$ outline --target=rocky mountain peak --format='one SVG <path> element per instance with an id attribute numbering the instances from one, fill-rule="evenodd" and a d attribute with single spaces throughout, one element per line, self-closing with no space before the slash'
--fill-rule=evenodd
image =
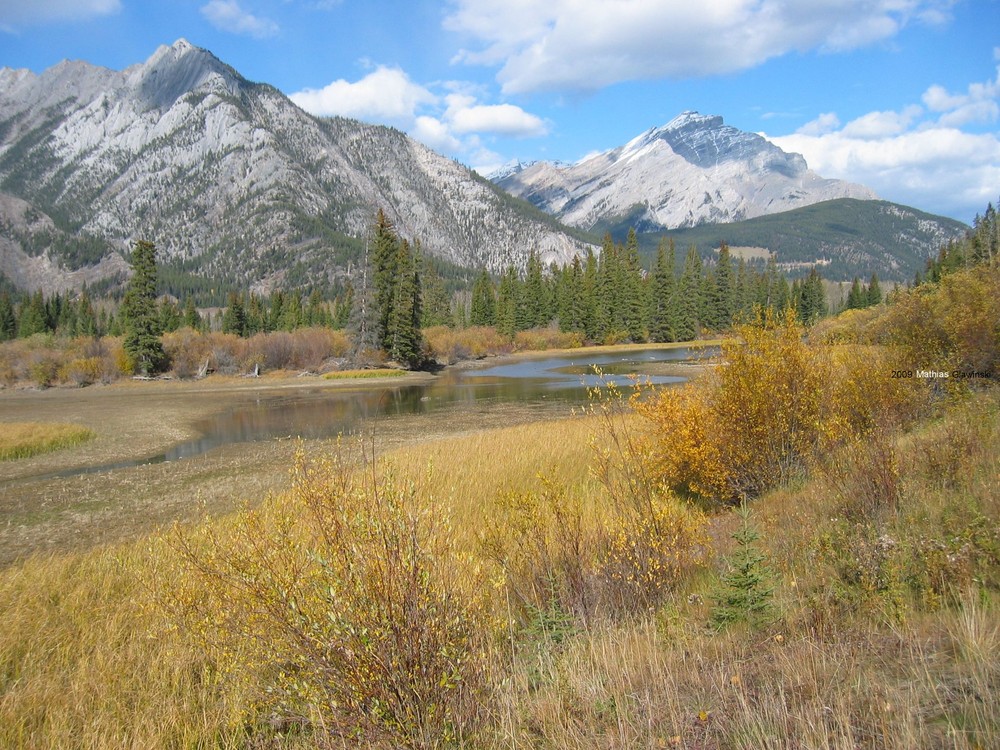
<path id="1" fill-rule="evenodd" d="M 118 72 L 80 62 L 65 62 L 41 74 L 12 71 L 0 73 L 0 190 L 53 221 L 48 235 L 27 225 L 15 233 L 0 219 L 0 271 L 12 279 L 29 277 L 3 268 L 4 258 L 18 258 L 17 268 L 25 267 L 24 257 L 61 256 L 74 265 L 90 263 L 101 250 L 124 250 L 135 237 L 155 240 L 164 263 L 181 262 L 193 273 L 269 289 L 288 283 L 334 283 L 355 272 L 363 237 L 381 207 L 404 236 L 419 239 L 425 251 L 461 266 L 499 271 L 511 265 L 523 267 L 532 251 L 560 264 L 585 251 L 587 242 L 512 202 L 496 188 L 453 160 L 440 156 L 395 130 L 346 119 L 311 117 L 272 86 L 252 84 L 210 52 L 181 39 L 159 48 L 145 61 Z M 58 262 L 44 266 L 55 289 Z"/>
<path id="2" fill-rule="evenodd" d="M 721 116 L 685 111 L 664 125 L 648 129 L 624 145 L 571 166 L 559 166 L 540 162 L 497 179 L 497 184 L 572 225 L 589 229 L 631 217 L 638 226 L 667 229 L 741 220 L 841 197 L 871 199 L 877 196 L 862 186 L 822 178 L 809 170 L 801 155 L 785 152 L 761 136 L 725 124 Z"/>
<path id="3" fill-rule="evenodd" d="M 206 50 L 196 47 L 182 37 L 170 46 L 162 46 L 144 63 L 129 69 L 129 85 L 137 90 L 141 99 L 154 108 L 165 111 L 179 98 L 187 93 L 200 90 L 208 84 L 219 93 L 236 94 L 245 80 L 234 70 Z"/>

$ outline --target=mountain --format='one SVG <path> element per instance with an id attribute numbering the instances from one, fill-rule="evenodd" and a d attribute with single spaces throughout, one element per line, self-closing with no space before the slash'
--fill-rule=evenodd
<path id="1" fill-rule="evenodd" d="M 156 242 L 161 263 L 175 274 L 224 280 L 265 290 L 289 283 L 329 283 L 356 267 L 376 211 L 381 206 L 402 236 L 419 240 L 425 252 L 459 266 L 499 271 L 511 264 L 522 267 L 533 250 L 547 261 L 565 262 L 587 248 L 587 238 L 506 194 L 465 167 L 426 148 L 397 130 L 340 118 L 318 118 L 305 113 L 272 86 L 248 81 L 209 52 L 182 40 L 160 48 L 145 62 L 117 72 L 82 62 L 65 61 L 38 75 L 26 70 L 0 69 L 0 271 L 21 284 L 52 290 L 120 273 L 122 252 L 138 237 Z"/>
<path id="2" fill-rule="evenodd" d="M 772 253 L 781 269 L 793 275 L 803 275 L 814 265 L 819 265 L 823 277 L 832 280 L 851 280 L 855 275 L 867 280 L 874 271 L 883 280 L 909 282 L 918 271 L 924 272 L 928 257 L 936 257 L 942 245 L 964 236 L 969 227 L 961 222 L 886 201 L 849 199 L 845 198 L 813 204 L 802 208 L 734 223 L 706 224 L 691 228 L 639 235 L 640 251 L 651 259 L 662 236 L 668 237 L 682 250 L 693 244 L 707 257 L 725 241 L 736 255 L 761 259 Z M 609 228 L 613 236 L 624 237 L 629 227 L 625 224 Z"/>
<path id="3" fill-rule="evenodd" d="M 623 145 L 571 165 L 538 162 L 508 168 L 493 177 L 497 185 L 571 225 L 598 232 L 607 226 L 626 221 L 640 231 L 685 228 L 707 223 L 734 222 L 780 212 L 836 198 L 876 199 L 875 193 L 860 185 L 823 178 L 808 169 L 802 155 L 786 153 L 762 137 L 724 124 L 722 117 L 686 111 L 662 127 L 652 128 Z"/>

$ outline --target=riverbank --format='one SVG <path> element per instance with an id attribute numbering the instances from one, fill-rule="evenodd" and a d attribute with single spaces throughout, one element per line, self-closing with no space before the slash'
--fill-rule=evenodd
<path id="1" fill-rule="evenodd" d="M 0 565 L 7 565 L 38 552 L 61 552 L 130 539 L 172 522 L 231 512 L 248 498 L 260 498 L 288 487 L 288 471 L 298 445 L 317 452 L 329 445 L 329 439 L 295 440 L 288 438 L 223 445 L 189 458 L 60 477 L 52 474 L 136 461 L 159 455 L 176 445 L 199 438 L 198 423 L 207 418 L 291 394 L 298 401 L 327 400 L 330 395 L 355 393 L 368 399 L 380 391 L 430 385 L 454 370 L 467 370 L 560 354 L 550 351 L 507 355 L 456 364 L 438 374 L 403 372 L 393 377 L 337 379 L 281 373 L 252 378 L 213 376 L 199 380 L 124 381 L 108 385 L 40 390 L 11 390 L 0 393 L 0 421 L 71 422 L 97 432 L 97 438 L 74 448 L 0 464 Z M 565 403 L 501 404 L 471 401 L 456 409 L 372 420 L 371 430 L 378 452 L 413 443 L 472 433 L 485 429 L 566 417 L 571 412 Z M 639 346 L 593 347 L 560 352 L 583 357 L 655 348 L 679 348 L 665 344 L 661 347 Z M 659 368 L 685 368 L 675 363 L 644 363 L 642 370 Z"/>

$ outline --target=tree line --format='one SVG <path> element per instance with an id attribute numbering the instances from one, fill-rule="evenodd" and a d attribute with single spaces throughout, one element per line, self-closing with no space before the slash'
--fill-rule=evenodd
<path id="1" fill-rule="evenodd" d="M 390 358 L 412 368 L 419 366 L 425 354 L 421 330 L 434 326 L 490 326 L 506 337 L 531 328 L 556 327 L 594 343 L 688 341 L 708 331 L 723 331 L 756 308 L 795 309 L 802 323 L 810 324 L 828 312 L 821 279 L 814 268 L 806 279 L 788 280 L 771 257 L 764 266 L 733 259 L 726 244 L 707 263 L 692 245 L 679 267 L 673 240 L 662 240 L 652 269 L 641 265 L 635 231 L 621 244 L 606 236 L 599 254 L 589 252 L 564 266 L 546 265 L 533 252 L 522 272 L 512 266 L 496 279 L 482 269 L 467 288 L 450 294 L 431 260 L 422 254 L 419 242 L 401 238 L 382 210 L 377 213 L 361 269 L 333 300 L 324 299 L 318 290 L 309 292 L 278 290 L 267 297 L 253 292 L 230 292 L 226 307 L 212 315 L 198 309 L 189 295 L 182 304 L 170 297 L 157 295 L 156 249 L 150 242 L 135 242 L 131 258 L 132 272 L 120 305 L 105 299 L 95 306 L 88 293 L 43 295 L 40 291 L 14 300 L 8 293 L 0 294 L 0 341 L 42 333 L 71 336 L 123 336 L 141 368 L 158 369 L 152 338 L 185 326 L 200 331 L 218 330 L 243 337 L 316 325 L 349 330 L 357 350 L 381 350 Z"/>

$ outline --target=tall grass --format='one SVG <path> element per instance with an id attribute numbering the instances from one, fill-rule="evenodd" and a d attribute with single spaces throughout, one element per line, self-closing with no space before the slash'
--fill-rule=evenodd
<path id="1" fill-rule="evenodd" d="M 91 430 L 80 425 L 60 423 L 0 423 L 0 460 L 10 460 L 28 457 L 78 445 L 94 438 L 96 434 Z"/>
<path id="2" fill-rule="evenodd" d="M 822 442 L 824 451 L 804 454 L 791 478 L 752 501 L 760 548 L 773 575 L 774 620 L 755 626 L 710 627 L 711 604 L 730 545 L 731 514 L 697 515 L 695 525 L 675 523 L 676 499 L 642 463 L 645 437 L 633 440 L 638 417 L 612 408 L 553 422 L 484 430 L 395 450 L 368 476 L 319 454 L 300 466 L 291 490 L 232 517 L 209 519 L 196 530 L 64 557 L 36 558 L 0 574 L 0 747 L 230 746 L 237 747 L 417 747 L 980 748 L 1000 746 L 1000 632 L 997 617 L 1000 563 L 1000 393 L 951 396 L 911 411 L 910 402 L 863 367 L 856 378 L 834 381 L 834 394 L 862 430 L 863 439 Z M 900 407 L 900 420 L 852 408 L 866 401 Z M 913 420 L 933 408 L 931 420 Z"/>

